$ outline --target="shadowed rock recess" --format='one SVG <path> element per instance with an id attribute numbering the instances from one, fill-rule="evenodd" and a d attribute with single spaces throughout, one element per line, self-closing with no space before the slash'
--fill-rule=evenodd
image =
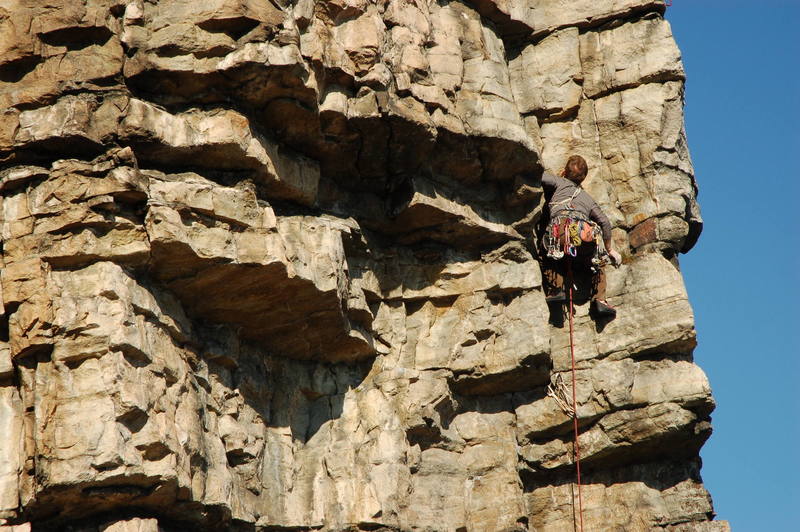
<path id="1" fill-rule="evenodd" d="M 534 237 L 542 206 L 541 171 L 557 171 L 571 153 L 581 153 L 592 167 L 586 187 L 609 215 L 625 264 L 609 273 L 608 297 L 620 315 L 609 324 L 594 321 L 585 302 L 576 309 L 577 398 L 584 477 L 585 530 L 724 531 L 701 480 L 699 450 L 709 435 L 713 401 L 706 376 L 692 360 L 696 329 L 676 256 L 694 246 L 702 226 L 683 124 L 684 69 L 660 0 L 11 0 L 0 5 L 0 228 L 2 232 L 0 359 L 0 531 L 146 532 L 196 530 L 269 531 L 560 531 L 573 529 L 572 422 L 545 390 L 559 373 L 570 384 L 568 327 L 545 304 Z"/>

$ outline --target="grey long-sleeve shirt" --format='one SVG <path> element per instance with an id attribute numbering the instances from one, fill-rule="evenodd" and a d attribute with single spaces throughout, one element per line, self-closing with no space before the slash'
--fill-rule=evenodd
<path id="1" fill-rule="evenodd" d="M 552 194 L 548 202 L 551 217 L 559 211 L 570 208 L 583 214 L 596 223 L 601 227 L 604 241 L 610 241 L 612 227 L 610 221 L 590 195 L 585 191 L 581 189 L 570 202 L 570 199 L 579 187 L 571 181 L 565 178 L 557 176 L 545 171 L 542 176 L 542 184 L 547 194 Z"/>

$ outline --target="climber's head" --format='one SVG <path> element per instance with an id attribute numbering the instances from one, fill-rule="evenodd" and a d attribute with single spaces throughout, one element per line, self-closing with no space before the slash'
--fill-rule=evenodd
<path id="1" fill-rule="evenodd" d="M 580 155 L 572 155 L 568 160 L 563 171 L 563 177 L 580 185 L 587 175 L 588 169 L 586 161 Z"/>

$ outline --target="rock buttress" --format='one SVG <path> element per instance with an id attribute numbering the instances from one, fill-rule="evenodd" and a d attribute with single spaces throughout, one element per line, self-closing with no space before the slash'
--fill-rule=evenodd
<path id="1" fill-rule="evenodd" d="M 567 331 L 545 304 L 533 235 L 542 209 L 541 171 L 558 169 L 572 152 L 585 156 L 591 168 L 586 187 L 610 216 L 625 263 L 609 275 L 608 295 L 620 314 L 611 324 L 593 322 L 584 303 L 576 311 L 578 413 L 584 457 L 584 517 L 590 530 L 722 530 L 700 477 L 698 451 L 709 435 L 713 401 L 705 374 L 691 361 L 696 333 L 676 254 L 690 250 L 702 227 L 682 119 L 684 71 L 660 0 L 555 1 L 243 0 L 192 1 L 56 0 L 47 4 L 18 1 L 0 9 L 0 229 L 2 233 L 0 373 L 0 530 L 160 531 L 183 530 L 564 530 L 572 526 L 571 421 L 545 392 L 548 382 L 569 370 Z"/>

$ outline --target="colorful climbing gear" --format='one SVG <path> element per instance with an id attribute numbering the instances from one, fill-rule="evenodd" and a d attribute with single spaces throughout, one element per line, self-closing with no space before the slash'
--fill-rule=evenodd
<path id="1" fill-rule="evenodd" d="M 551 220 L 546 229 L 542 242 L 548 257 L 555 260 L 560 259 L 567 255 L 576 257 L 581 245 L 594 242 L 596 245 L 591 262 L 595 267 L 600 267 L 607 263 L 607 255 L 602 238 L 602 231 L 596 223 L 586 218 L 582 213 L 569 209 L 565 209 L 556 213 Z"/>

